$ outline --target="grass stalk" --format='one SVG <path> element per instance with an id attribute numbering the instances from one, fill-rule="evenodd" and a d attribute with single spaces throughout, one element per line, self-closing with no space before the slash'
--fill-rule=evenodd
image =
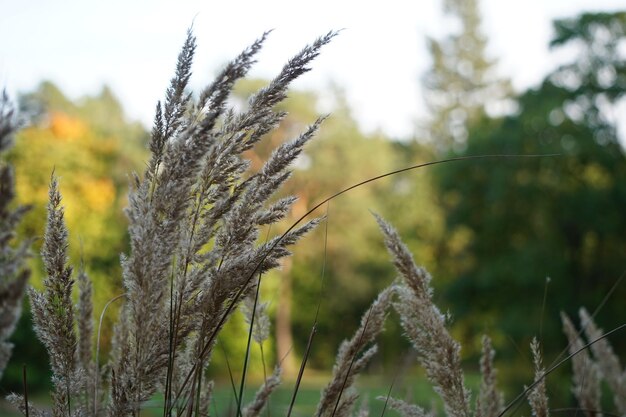
<path id="1" fill-rule="evenodd" d="M 28 394 L 27 373 L 27 368 L 26 364 L 23 364 L 22 371 L 23 390 L 24 396 L 24 403 L 25 417 L 29 417 L 29 411 Z"/>
<path id="2" fill-rule="evenodd" d="M 311 349 L 314 337 L 317 332 L 317 328 L 321 306 L 324 294 L 325 282 L 325 276 L 327 261 L 328 235 L 329 213 L 329 208 L 330 202 L 327 203 L 325 218 L 324 245 L 324 254 L 322 266 L 320 288 L 320 292 L 316 309 L 314 320 L 308 339 L 303 358 L 301 362 L 289 407 L 288 410 L 287 417 L 290 417 L 294 407 L 298 391 L 300 386 Z"/>
<path id="3" fill-rule="evenodd" d="M 503 417 L 531 391 L 544 380 L 550 374 L 566 363 L 572 358 L 590 347 L 594 344 L 622 330 L 626 329 L 626 322 L 599 337 L 589 342 L 579 349 L 558 362 L 545 371 L 542 376 L 538 378 L 532 383 L 510 402 L 505 407 L 499 414 L 498 417 Z"/>

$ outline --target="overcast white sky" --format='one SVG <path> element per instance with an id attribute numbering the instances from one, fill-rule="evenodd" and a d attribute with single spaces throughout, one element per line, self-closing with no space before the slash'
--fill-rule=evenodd
<path id="1" fill-rule="evenodd" d="M 443 19 L 440 0 L 405 1 L 317 0 L 306 2 L 291 0 L 182 0 L 176 1 L 142 0 L 115 0 L 101 1 L 79 0 L 0 0 L 0 85 L 5 85 L 11 93 L 33 89 L 43 79 L 50 79 L 72 98 L 98 92 L 104 83 L 111 86 L 131 118 L 140 120 L 150 127 L 155 102 L 161 98 L 173 71 L 177 54 L 192 20 L 199 44 L 193 81 L 194 85 L 199 87 L 210 81 L 214 72 L 267 29 L 274 29 L 251 75 L 268 78 L 275 74 L 289 57 L 315 38 L 331 29 L 346 28 L 326 49 L 313 65 L 314 69 L 297 82 L 296 87 L 319 90 L 327 89 L 331 81 L 343 87 L 358 120 L 366 130 L 381 129 L 392 136 L 405 137 L 411 135 L 416 120 L 424 115 L 418 81 L 430 63 L 424 37 L 445 35 L 449 22 Z M 556 63 L 548 52 L 552 18 L 573 16 L 583 11 L 609 11 L 626 8 L 626 0 L 482 0 L 483 28 L 490 40 L 489 53 L 499 59 L 499 73 L 510 77 L 518 90 L 537 84 Z"/>

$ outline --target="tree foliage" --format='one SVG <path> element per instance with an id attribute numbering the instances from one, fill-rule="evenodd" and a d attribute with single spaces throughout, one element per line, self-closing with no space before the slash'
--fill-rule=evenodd
<path id="1" fill-rule="evenodd" d="M 517 114 L 500 119 L 483 118 L 472 126 L 465 155 L 486 154 L 534 154 L 557 153 L 561 156 L 527 160 L 502 160 L 493 162 L 446 165 L 438 171 L 439 183 L 446 203 L 448 236 L 462 236 L 466 245 L 452 260 L 455 269 L 449 272 L 457 277 L 449 291 L 450 301 L 458 323 L 468 339 L 486 329 L 499 332 L 498 347 L 510 345 L 508 337 L 525 343 L 533 334 L 543 337 L 545 349 L 557 349 L 564 344 L 556 319 L 561 309 L 571 314 L 581 304 L 595 309 L 624 272 L 626 247 L 626 222 L 623 209 L 626 205 L 626 160 L 623 147 L 619 142 L 612 113 L 614 106 L 626 90 L 626 66 L 617 44 L 625 40 L 626 21 L 624 13 L 610 14 L 585 14 L 577 18 L 557 21 L 552 47 L 575 46 L 578 52 L 576 59 L 549 75 L 539 87 L 526 92 L 518 98 L 519 110 Z M 599 313 L 607 327 L 618 324 L 626 312 L 620 300 L 626 295 L 626 289 L 622 284 Z M 542 306 L 546 277 L 550 277 L 545 312 Z"/>
<path id="2" fill-rule="evenodd" d="M 277 275 L 276 285 L 267 281 L 278 327 L 282 325 L 280 314 L 289 314 L 289 326 L 295 354 L 294 363 L 304 351 L 314 319 L 317 303 L 322 299 L 317 335 L 310 363 L 313 367 L 327 367 L 332 364 L 337 347 L 345 335 L 352 332 L 362 312 L 379 291 L 389 284 L 390 267 L 380 246 L 368 244 L 377 240 L 378 230 L 369 210 L 389 212 L 386 200 L 393 200 L 392 181 L 381 181 L 353 191 L 316 211 L 318 215 L 328 214 L 328 239 L 325 245 L 325 233 L 322 226 L 308 239 L 302 242 L 293 256 Z M 284 226 L 290 225 L 323 199 L 349 186 L 397 167 L 400 159 L 391 142 L 381 135 L 367 135 L 360 130 L 341 91 L 334 90 L 329 98 L 334 104 L 319 133 L 300 159 L 292 179 L 286 185 L 283 193 L 297 196 L 298 200 Z M 267 151 L 315 118 L 318 97 L 311 92 L 294 91 L 280 109 L 289 113 L 275 131 L 249 155 L 254 165 L 265 158 Z M 237 92 L 238 98 L 244 98 L 264 81 L 255 80 L 239 85 Z M 293 301 L 289 313 L 282 311 L 291 296 Z M 280 346 L 277 357 L 282 358 Z M 288 372 L 285 360 L 282 367 Z M 287 351 L 293 348 L 288 344 Z"/>
<path id="3" fill-rule="evenodd" d="M 447 15 L 453 18 L 460 28 L 442 40 L 428 38 L 428 47 L 433 60 L 432 68 L 424 75 L 425 97 L 427 106 L 431 114 L 426 135 L 434 147 L 442 152 L 454 147 L 463 146 L 468 136 L 468 127 L 480 117 L 487 110 L 497 111 L 511 92 L 511 88 L 508 80 L 498 78 L 495 69 L 496 62 L 487 56 L 487 39 L 481 29 L 480 0 L 444 0 L 444 9 Z"/>
<path id="4" fill-rule="evenodd" d="M 145 153 L 145 132 L 141 125 L 127 121 L 120 104 L 108 88 L 104 87 L 100 94 L 75 101 L 69 100 L 52 82 L 42 82 L 36 90 L 20 97 L 21 112 L 30 116 L 31 122 L 16 135 L 15 146 L 8 158 L 15 165 L 17 200 L 22 204 L 29 204 L 33 208 L 26 216 L 18 231 L 21 239 L 35 239 L 33 251 L 39 252 L 42 242 L 40 237 L 44 229 L 50 177 L 53 171 L 63 179 L 64 205 L 67 209 L 66 220 L 71 230 L 76 231 L 70 235 L 72 264 L 79 265 L 84 259 L 90 275 L 94 278 L 95 314 L 99 315 L 106 302 L 120 292 L 119 283 L 110 278 L 119 275 L 119 254 L 127 248 L 126 223 L 122 210 L 127 204 L 128 173 L 137 169 Z M 18 350 L 8 369 L 3 385 L 15 389 L 21 386 L 21 363 L 29 363 L 30 385 L 35 390 L 48 379 L 45 352 L 34 338 L 30 321 L 30 311 L 27 307 L 14 338 L 15 342 L 30 347 Z M 32 272 L 31 285 L 41 289 L 43 275 L 43 266 L 38 256 L 30 259 Z M 103 349 L 107 348 L 110 335 L 109 315 L 107 315 L 103 336 Z"/>

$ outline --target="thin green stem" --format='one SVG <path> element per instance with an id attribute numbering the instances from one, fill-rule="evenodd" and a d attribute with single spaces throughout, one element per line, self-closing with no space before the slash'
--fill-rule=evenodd
<path id="1" fill-rule="evenodd" d="M 27 369 L 26 364 L 23 364 L 22 372 L 23 386 L 24 395 L 24 399 L 25 417 L 29 417 L 29 407 L 28 398 L 27 377 Z"/>
<path id="2" fill-rule="evenodd" d="M 327 257 L 328 230 L 329 216 L 329 204 L 327 202 L 325 227 L 324 248 L 324 254 L 320 287 L 320 292 L 314 320 L 307 343 L 304 356 L 301 363 L 293 393 L 287 415 L 287 417 L 290 417 L 293 410 L 306 365 L 311 349 L 312 344 L 314 337 L 317 332 L 318 319 L 324 292 L 325 276 Z"/>

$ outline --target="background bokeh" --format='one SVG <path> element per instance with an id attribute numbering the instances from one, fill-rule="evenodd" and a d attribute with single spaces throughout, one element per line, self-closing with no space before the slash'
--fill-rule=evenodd
<path id="1" fill-rule="evenodd" d="M 205 85 L 224 62 L 268 28 L 276 28 L 252 78 L 238 84 L 230 102 L 238 109 L 298 48 L 330 28 L 346 27 L 281 106 L 290 116 L 249 155 L 254 170 L 277 144 L 294 136 L 321 113 L 332 114 L 299 162 L 285 192 L 300 197 L 284 228 L 325 197 L 369 177 L 421 162 L 468 155 L 559 154 L 536 159 L 494 158 L 450 163 L 393 176 L 346 194 L 318 211 L 329 220 L 294 249 L 294 256 L 264 280 L 263 297 L 269 301 L 276 334 L 263 350 L 269 364 L 283 358 L 286 375 L 293 378 L 304 351 L 318 301 L 322 300 L 317 339 L 310 356 L 311 382 L 331 369 L 338 343 L 353 332 L 375 294 L 395 279 L 371 210 L 380 213 L 396 226 L 415 256 L 434 275 L 435 301 L 452 315 L 452 333 L 462 344 L 469 375 L 476 374 L 482 333 L 493 337 L 501 378 L 510 397 L 533 377 L 528 344 L 534 335 L 542 341 L 547 364 L 558 357 L 566 343 L 558 316 L 561 311 L 575 317 L 580 306 L 598 310 L 597 323 L 608 330 L 624 323 L 626 287 L 621 281 L 626 271 L 626 166 L 624 133 L 626 78 L 626 12 L 616 10 L 620 1 L 530 2 L 503 7 L 504 2 L 447 0 L 412 6 L 392 1 L 379 6 L 314 4 L 298 8 L 286 2 L 229 2 L 214 10 L 198 2 L 108 3 L 94 7 L 85 3 L 0 2 L 0 77 L 17 99 L 27 125 L 20 131 L 8 160 L 16 167 L 18 201 L 35 205 L 19 228 L 22 237 L 37 237 L 43 233 L 48 182 L 53 169 L 60 178 L 70 235 L 70 252 L 73 265 L 83 264 L 94 283 L 96 321 L 106 302 L 121 292 L 119 255 L 128 250 L 124 213 L 129 172 L 143 170 L 154 104 L 166 87 L 186 27 L 192 24 L 200 45 L 193 85 Z M 27 364 L 32 392 L 45 391 L 49 383 L 46 353 L 31 332 L 27 305 L 13 340 L 17 348 L 0 385 L 2 394 L 21 389 L 22 364 Z M 407 371 L 406 392 L 420 372 L 409 365 L 412 354 L 393 313 L 369 374 L 382 385 L 399 367 Z M 228 378 L 225 351 L 231 363 L 241 363 L 243 320 L 238 316 L 223 333 L 212 371 L 217 379 Z M 554 375 L 550 396 L 564 407 L 572 401 L 565 370 Z M 116 305 L 103 318 L 102 351 L 108 350 Z M 38 256 L 32 256 L 32 285 L 40 287 L 43 273 Z M 611 339 L 617 353 L 626 351 L 626 337 L 622 332 Z M 259 351 L 253 355 L 253 375 L 263 374 Z"/>

